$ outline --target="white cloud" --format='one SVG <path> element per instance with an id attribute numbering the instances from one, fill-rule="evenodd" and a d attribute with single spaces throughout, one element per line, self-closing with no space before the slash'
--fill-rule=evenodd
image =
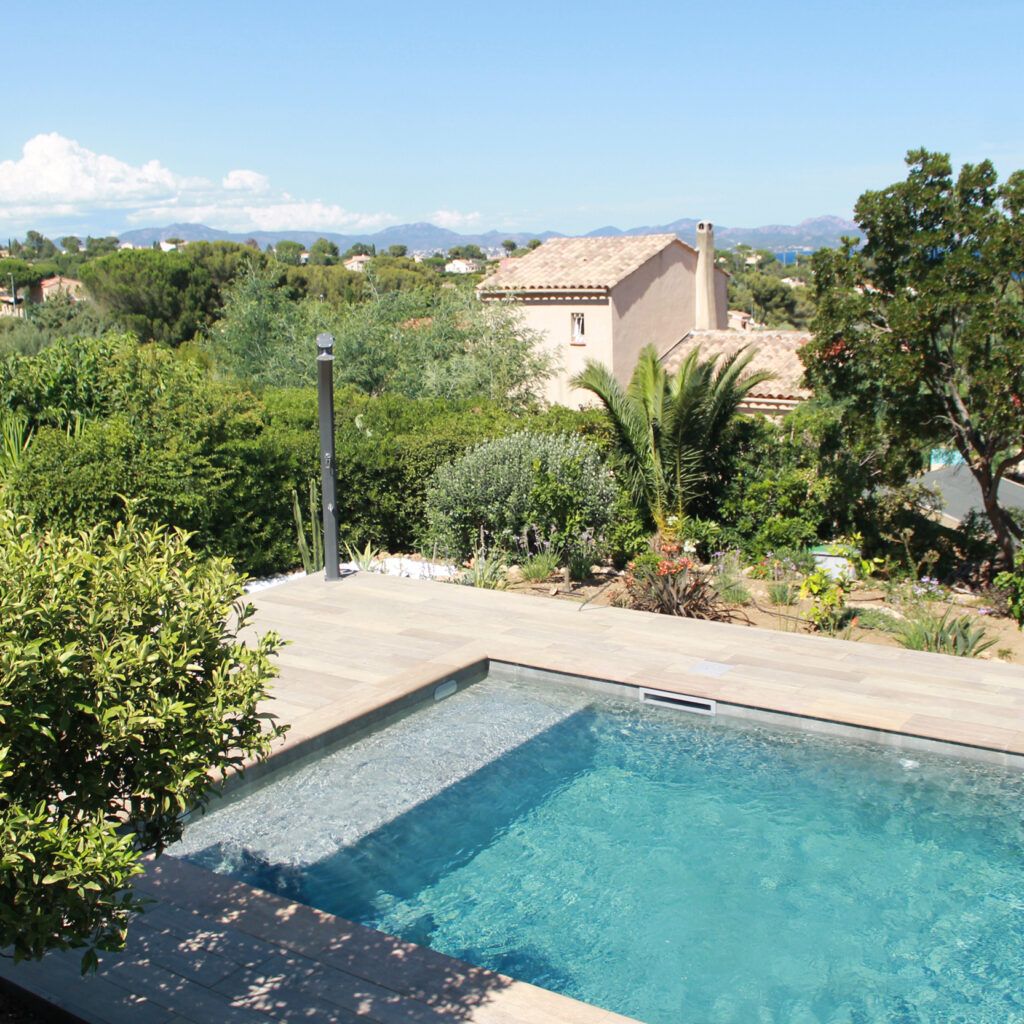
<path id="1" fill-rule="evenodd" d="M 246 191 L 256 193 L 268 192 L 270 186 L 269 179 L 264 175 L 255 171 L 243 169 L 230 170 L 222 181 L 222 188 L 231 191 Z"/>
<path id="2" fill-rule="evenodd" d="M 289 228 L 304 228 L 310 230 L 363 230 L 378 229 L 397 222 L 397 218 L 389 214 L 379 213 L 374 214 L 356 213 L 336 205 L 317 202 L 288 201 L 261 207 L 249 207 L 246 212 L 251 216 L 256 227 L 263 230 L 277 230 Z"/>
<path id="3" fill-rule="evenodd" d="M 24 144 L 21 159 L 0 162 L 0 209 L 7 213 L 8 209 L 49 211 L 55 203 L 63 209 L 80 206 L 119 206 L 170 196 L 202 183 L 180 178 L 154 159 L 140 166 L 132 166 L 110 156 L 95 153 L 56 133 L 37 135 Z"/>
<path id="4" fill-rule="evenodd" d="M 251 169 L 229 169 L 218 185 L 205 179 L 179 176 L 154 159 L 136 167 L 108 155 L 98 154 L 56 133 L 36 135 L 24 145 L 20 159 L 0 161 L 0 218 L 14 230 L 45 226 L 57 219 L 97 219 L 102 216 L 109 221 L 111 212 L 129 224 L 157 224 L 170 221 L 204 223 L 226 230 L 283 230 L 359 231 L 377 229 L 398 222 L 390 213 L 361 213 L 318 200 L 306 201 L 272 189 L 268 177 Z"/>
<path id="5" fill-rule="evenodd" d="M 480 221 L 481 216 L 479 212 L 469 212 L 465 213 L 453 210 L 439 209 L 429 215 L 428 220 L 437 226 L 453 230 L 457 230 L 475 225 Z"/>

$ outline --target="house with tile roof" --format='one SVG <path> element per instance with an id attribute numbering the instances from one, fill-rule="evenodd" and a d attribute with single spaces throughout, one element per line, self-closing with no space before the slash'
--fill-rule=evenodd
<path id="1" fill-rule="evenodd" d="M 64 294 L 74 301 L 83 297 L 84 287 L 81 281 L 68 277 L 56 275 L 42 280 L 30 289 L 30 301 L 37 303 L 46 302 L 60 294 Z"/>
<path id="2" fill-rule="evenodd" d="M 366 271 L 368 264 L 372 262 L 373 257 L 366 254 L 357 254 L 344 261 L 343 266 L 348 270 L 361 273 Z"/>
<path id="3" fill-rule="evenodd" d="M 526 325 L 538 332 L 561 366 L 546 388 L 548 401 L 574 406 L 591 403 L 592 395 L 572 388 L 569 382 L 591 359 L 605 363 L 622 383 L 628 382 L 640 351 L 650 343 L 664 356 L 696 329 L 726 329 L 728 273 L 715 266 L 712 225 L 702 221 L 698 226 L 698 249 L 686 244 L 672 234 L 550 239 L 523 257 L 503 260 L 498 269 L 478 286 L 478 293 L 484 301 L 509 300 L 521 307 Z"/>

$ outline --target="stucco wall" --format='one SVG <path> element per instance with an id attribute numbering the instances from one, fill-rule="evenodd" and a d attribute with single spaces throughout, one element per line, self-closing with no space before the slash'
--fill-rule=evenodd
<path id="1" fill-rule="evenodd" d="M 630 378 L 639 353 L 647 344 L 654 344 L 659 354 L 664 353 L 694 327 L 695 305 L 695 276 L 697 255 L 691 248 L 672 244 L 635 271 L 612 289 L 614 352 L 611 366 L 618 380 L 625 384 Z"/>
<path id="2" fill-rule="evenodd" d="M 570 387 L 568 381 L 583 368 L 588 360 L 599 361 L 610 367 L 618 380 L 625 385 L 631 377 L 640 350 L 653 343 L 660 355 L 665 353 L 695 327 L 697 252 L 688 246 L 673 243 L 616 285 L 609 296 L 520 296 L 516 299 L 527 326 L 542 334 L 544 347 L 555 356 L 559 368 L 547 386 L 545 396 L 549 402 L 577 406 L 593 403 L 593 395 Z M 716 324 L 723 329 L 728 326 L 727 276 L 716 268 Z M 572 345 L 572 314 L 579 312 L 585 315 L 585 345 Z"/>
<path id="3" fill-rule="evenodd" d="M 571 388 L 568 381 L 582 370 L 589 359 L 612 365 L 612 307 L 607 297 L 588 298 L 578 296 L 551 298 L 521 297 L 517 303 L 522 311 L 525 324 L 543 335 L 545 348 L 555 356 L 557 368 L 553 377 L 548 383 L 545 396 L 549 402 L 573 406 L 588 405 L 592 398 L 589 393 Z M 583 345 L 572 345 L 572 313 L 584 314 L 585 333 Z"/>

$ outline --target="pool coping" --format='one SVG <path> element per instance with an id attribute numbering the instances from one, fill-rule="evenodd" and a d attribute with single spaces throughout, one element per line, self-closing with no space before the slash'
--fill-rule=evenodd
<path id="1" fill-rule="evenodd" d="M 772 683 L 787 673 L 787 658 L 803 656 L 856 691 L 851 666 L 854 656 L 889 674 L 905 671 L 919 681 L 940 670 L 963 681 L 965 670 L 942 656 L 857 650 L 842 641 L 772 635 L 768 631 L 652 616 L 619 609 L 597 608 L 576 619 L 578 609 L 522 596 L 360 574 L 338 585 L 306 577 L 254 595 L 259 611 L 256 625 L 275 627 L 297 638 L 293 649 L 286 649 L 279 693 L 286 709 L 312 708 L 308 713 L 288 714 L 293 726 L 264 762 L 249 765 L 243 779 L 229 781 L 227 792 L 246 787 L 327 747 L 377 727 L 431 698 L 435 687 L 453 678 L 463 687 L 485 677 L 491 668 L 518 677 L 635 691 L 643 685 L 716 701 L 719 714 L 861 739 L 906 749 L 924 749 L 1024 769 L 1024 725 L 1012 718 L 1024 700 L 1024 677 L 993 665 L 976 666 L 989 690 L 1005 689 L 1010 729 L 981 729 L 981 735 L 1007 734 L 1003 743 L 972 742 L 952 713 L 915 732 L 891 727 L 886 701 L 852 704 L 841 714 L 814 713 L 819 706 L 838 707 Z M 543 1021 L 600 1024 L 630 1020 L 612 1012 L 476 968 L 190 865 L 163 858 L 150 864 L 139 888 L 156 896 L 158 917 L 137 919 L 127 953 L 107 958 L 99 976 L 79 981 L 76 954 L 59 954 L 16 968 L 0 960 L 0 976 L 48 999 L 86 1021 L 173 1024 L 210 1019 L 213 1009 L 228 1022 L 288 1019 L 326 1005 L 337 1020 L 416 1021 L 429 998 L 411 995 L 395 982 L 394 1005 L 363 1010 L 332 1001 L 331 989 L 308 990 L 253 974 L 260 964 L 219 964 L 228 974 L 209 983 L 209 970 L 192 960 L 219 955 L 202 944 L 217 936 L 229 945 L 247 934 L 232 906 L 239 902 L 275 924 L 255 937 L 276 950 L 268 958 L 303 956 L 306 970 L 338 973 L 337 963 L 318 959 L 313 947 L 296 948 L 285 922 L 301 922 L 337 953 L 339 936 L 370 934 L 381 951 L 380 974 L 386 978 L 395 958 L 412 961 L 426 957 L 441 976 L 473 977 L 490 992 L 486 1000 L 456 1007 L 446 1019 L 499 1024 L 539 1024 Z M 735 700 L 737 669 L 748 663 L 768 679 L 757 702 Z M 688 644 L 687 654 L 638 666 L 631 645 L 649 640 L 670 654 L 680 639 Z M 371 653 L 315 631 L 321 624 L 333 628 L 338 615 Z M 749 656 L 743 637 L 758 637 L 780 665 Z M 173 910 L 193 924 L 159 931 L 159 921 Z M 406 625 L 410 610 L 432 627 Z M 353 978 L 343 971 L 334 982 L 344 988 Z M 822 643 L 836 646 L 822 659 Z M 402 666 L 387 674 L 380 666 Z"/>

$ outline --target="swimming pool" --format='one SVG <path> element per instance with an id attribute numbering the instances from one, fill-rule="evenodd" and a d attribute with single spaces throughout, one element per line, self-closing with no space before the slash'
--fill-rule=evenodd
<path id="1" fill-rule="evenodd" d="M 190 825 L 174 853 L 261 887 L 495 970 L 655 1024 L 862 1022 L 1024 1022 L 1024 832 L 1020 773 L 931 753 L 913 753 L 796 730 L 654 708 L 578 687 L 488 679 L 256 787 Z"/>

